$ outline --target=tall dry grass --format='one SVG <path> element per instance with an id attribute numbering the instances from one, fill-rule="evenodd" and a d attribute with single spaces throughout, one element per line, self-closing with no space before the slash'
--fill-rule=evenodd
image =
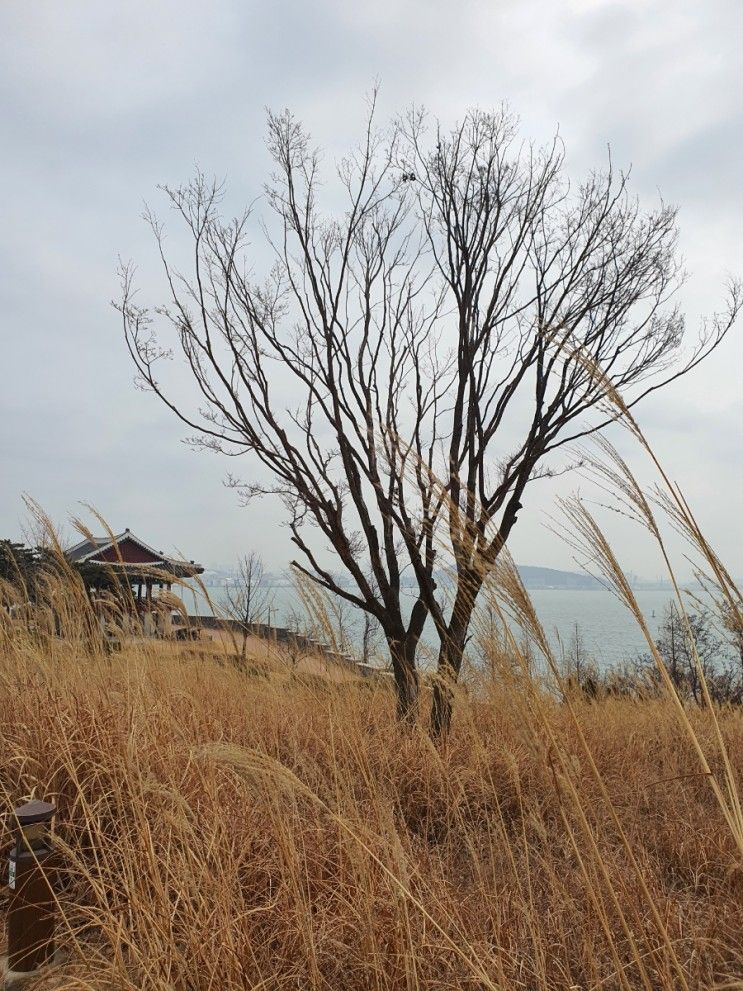
<path id="1" fill-rule="evenodd" d="M 34 794 L 58 803 L 60 940 L 66 961 L 39 981 L 48 987 L 135 989 L 510 989 L 656 989 L 743 988 L 743 820 L 739 796 L 743 763 L 743 715 L 739 707 L 691 706 L 675 691 L 609 541 L 585 505 L 572 501 L 565 506 L 576 546 L 620 597 L 646 635 L 666 692 L 661 698 L 585 697 L 567 682 L 512 563 L 504 553 L 488 582 L 491 614 L 514 617 L 544 662 L 539 675 L 506 621 L 487 642 L 488 670 L 459 685 L 454 727 L 444 746 L 436 748 L 424 731 L 403 732 L 394 722 L 394 699 L 387 686 L 302 677 L 287 662 L 247 668 L 236 663 L 228 647 L 130 641 L 119 655 L 103 653 L 86 596 L 59 560 L 40 607 L 24 622 L 0 621 L 0 788 L 5 809 Z M 726 615 L 740 618 L 740 592 L 704 538 L 682 495 L 660 473 L 663 487 L 649 499 L 617 453 L 607 446 L 592 467 L 623 499 L 625 507 L 659 544 L 676 581 L 657 511 L 665 513 L 696 550 Z"/>
<path id="2" fill-rule="evenodd" d="M 45 983 L 68 988 L 637 988 L 702 988 L 743 978 L 743 875 L 734 838 L 671 701 L 573 700 L 570 708 L 551 694 L 526 692 L 517 675 L 459 698 L 455 727 L 445 750 L 435 750 L 424 733 L 401 734 L 393 722 L 394 700 L 384 687 L 303 681 L 280 667 L 264 676 L 244 674 L 216 651 L 151 643 L 106 658 L 70 639 L 47 651 L 29 640 L 5 638 L 0 679 L 0 779 L 5 807 L 33 794 L 56 801 L 64 867 L 59 890 L 60 938 L 68 959 Z M 743 723 L 737 710 L 716 717 L 733 767 L 743 767 Z M 717 730 L 709 713 L 698 709 L 687 715 L 702 746 L 713 747 Z"/>

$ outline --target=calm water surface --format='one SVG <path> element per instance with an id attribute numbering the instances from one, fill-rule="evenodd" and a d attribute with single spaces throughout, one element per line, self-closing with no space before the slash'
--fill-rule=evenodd
<path id="1" fill-rule="evenodd" d="M 647 650 L 643 636 L 631 614 L 615 596 L 604 590 L 543 589 L 530 591 L 530 595 L 544 628 L 556 646 L 561 639 L 567 650 L 574 642 L 577 625 L 584 649 L 603 667 L 614 665 L 634 658 Z M 636 596 L 652 634 L 656 634 L 672 594 L 667 590 L 637 590 Z M 271 623 L 277 626 L 284 625 L 291 610 L 297 607 L 296 595 L 291 588 L 282 586 L 271 589 L 272 604 Z M 211 611 L 203 597 L 198 593 L 185 599 L 190 613 L 203 614 Z M 209 588 L 209 593 L 217 611 L 225 599 L 225 588 Z M 432 631 L 427 631 L 424 636 L 429 642 L 433 642 Z"/>
<path id="2" fill-rule="evenodd" d="M 568 590 L 531 590 L 530 595 L 545 630 L 554 637 L 556 632 L 568 648 L 574 637 L 576 623 L 586 649 L 602 667 L 633 659 L 639 654 L 647 651 L 647 644 L 634 618 L 624 605 L 610 592 L 602 590 Z M 671 600 L 672 593 L 668 590 L 637 590 L 635 595 L 652 635 L 655 636 L 662 621 L 664 609 Z"/>

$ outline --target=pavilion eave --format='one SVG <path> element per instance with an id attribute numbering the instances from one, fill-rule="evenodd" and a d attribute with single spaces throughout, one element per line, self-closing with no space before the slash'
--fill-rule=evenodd
<path id="1" fill-rule="evenodd" d="M 165 582 L 169 579 L 188 579 L 203 573 L 204 568 L 200 565 L 194 563 L 169 560 L 151 563 L 89 560 L 85 564 L 125 576 L 131 581 L 152 582 L 156 583 L 160 581 Z"/>

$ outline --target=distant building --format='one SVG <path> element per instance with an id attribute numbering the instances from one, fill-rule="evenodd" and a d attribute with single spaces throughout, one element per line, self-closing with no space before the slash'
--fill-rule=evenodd
<path id="1" fill-rule="evenodd" d="M 112 579 L 117 579 L 119 591 L 130 593 L 116 596 L 120 617 L 131 621 L 120 623 L 134 632 L 138 626 L 145 635 L 167 635 L 172 632 L 173 608 L 165 595 L 161 600 L 162 592 L 170 594 L 173 581 L 191 578 L 204 572 L 204 568 L 199 564 L 165 556 L 127 529 L 116 536 L 95 537 L 83 540 L 66 551 L 66 558 L 80 570 L 92 597 L 100 604 L 102 623 L 106 622 L 103 606 L 111 592 Z"/>

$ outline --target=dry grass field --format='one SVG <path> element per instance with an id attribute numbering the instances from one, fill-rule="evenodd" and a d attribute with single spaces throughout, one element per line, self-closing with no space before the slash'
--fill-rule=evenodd
<path id="1" fill-rule="evenodd" d="M 743 987 L 743 873 L 740 849 L 711 783 L 726 787 L 711 715 L 697 709 L 688 714 L 699 745 L 709 757 L 710 771 L 704 772 L 677 707 L 669 701 L 559 700 L 535 686 L 504 677 L 478 684 L 458 700 L 453 734 L 445 748 L 435 749 L 424 731 L 403 733 L 391 717 L 395 701 L 387 688 L 360 682 L 339 684 L 271 662 L 240 671 L 215 647 L 143 644 L 108 657 L 84 650 L 79 639 L 40 644 L 7 636 L 0 652 L 0 781 L 4 809 L 32 794 L 58 803 L 60 938 L 66 961 L 41 979 L 39 987 L 143 989 L 543 989 Z M 743 716 L 734 709 L 718 712 L 720 732 L 738 779 L 743 764 Z"/>
<path id="2" fill-rule="evenodd" d="M 0 610 L 0 800 L 3 841 L 10 842 L 9 810 L 30 796 L 57 803 L 59 934 L 63 962 L 38 978 L 37 987 L 69 989 L 380 991 L 570 991 L 743 989 L 743 706 L 714 702 L 690 634 L 702 696 L 696 702 L 670 678 L 628 582 L 596 521 L 578 501 L 566 505 L 573 538 L 629 609 L 647 639 L 657 674 L 654 693 L 588 695 L 563 677 L 515 568 L 504 553 L 488 590 L 492 609 L 506 609 L 545 660 L 539 676 L 506 626 L 478 643 L 482 664 L 458 687 L 452 733 L 437 747 L 422 723 L 405 729 L 394 720 L 395 700 L 389 681 L 330 677 L 316 658 L 304 664 L 256 642 L 244 664 L 225 638 L 179 645 L 143 639 L 106 654 L 88 594 L 48 532 L 57 565 L 44 577 L 26 623 Z M 666 487 L 651 504 L 616 454 L 604 473 L 661 549 L 684 611 L 654 503 L 698 552 L 721 618 L 738 638 L 743 630 L 741 592 L 704 538 L 686 502 L 657 466 Z M 0 587 L 6 605 L 17 593 Z"/>

